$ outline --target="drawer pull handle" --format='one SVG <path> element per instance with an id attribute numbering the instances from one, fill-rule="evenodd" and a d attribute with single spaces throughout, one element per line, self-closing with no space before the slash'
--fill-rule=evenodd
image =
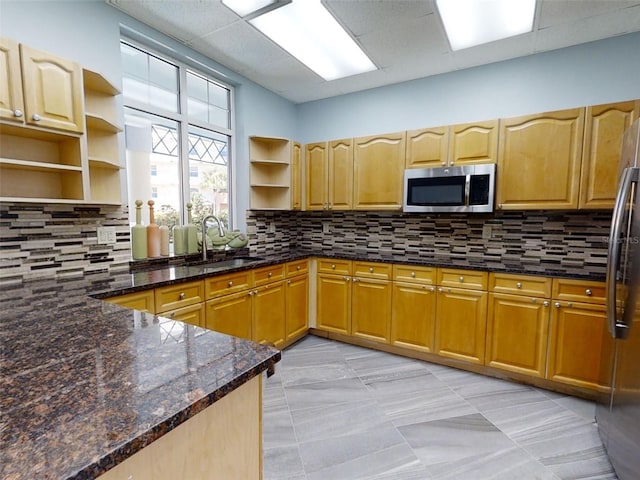
<path id="1" fill-rule="evenodd" d="M 182 300 L 185 298 L 185 294 L 186 293 L 182 292 L 179 295 L 179 299 Z"/>
<path id="2" fill-rule="evenodd" d="M 461 283 L 464 282 L 464 276 L 460 276 L 459 279 L 459 280 Z"/>
<path id="3" fill-rule="evenodd" d="M 430 287 L 429 291 L 432 292 L 436 291 L 435 290 L 435 287 Z"/>
<path id="4" fill-rule="evenodd" d="M 345 276 L 344 278 L 343 276 L 343 280 L 348 282 L 350 279 L 350 278 Z"/>
<path id="5" fill-rule="evenodd" d="M 587 296 L 591 296 L 592 294 L 592 290 L 590 289 L 586 289 L 585 293 Z"/>
<path id="6" fill-rule="evenodd" d="M 443 293 L 443 288 L 439 287 L 441 288 L 438 288 L 438 292 L 441 293 Z"/>
<path id="7" fill-rule="evenodd" d="M 517 288 L 520 289 L 522 288 L 522 284 L 521 282 L 517 282 L 516 285 Z"/>
<path id="8" fill-rule="evenodd" d="M 173 319 L 174 317 L 175 319 L 175 312 L 171 312 L 169 315 L 169 317 Z"/>
<path id="9" fill-rule="evenodd" d="M 415 276 L 415 272 L 411 272 L 410 275 L 412 278 L 415 278 L 416 274 Z"/>
<path id="10" fill-rule="evenodd" d="M 561 306 L 562 305 L 558 302 L 555 302 L 554 306 L 557 308 L 560 308 Z"/>
<path id="11" fill-rule="evenodd" d="M 231 281 L 228 282 L 228 287 L 232 287 L 233 286 L 233 282 Z"/>
<path id="12" fill-rule="evenodd" d="M 301 268 L 301 266 L 299 265 L 295 268 L 298 270 L 302 269 Z"/>
<path id="13" fill-rule="evenodd" d="M 548 301 L 544 301 L 543 304 L 544 307 L 548 307 L 549 306 L 549 302 Z"/>
<path id="14" fill-rule="evenodd" d="M 272 272 L 268 272 L 268 277 L 271 277 L 272 276 Z"/>
<path id="15" fill-rule="evenodd" d="M 334 265 L 333 263 L 331 266 L 331 269 L 335 269 L 336 267 L 335 263 Z"/>
<path id="16" fill-rule="evenodd" d="M 373 267 L 370 267 L 369 270 L 370 273 L 373 273 L 374 271 Z"/>
<path id="17" fill-rule="evenodd" d="M 33 114 L 32 119 L 34 121 L 40 121 L 41 119 L 40 115 L 36 114 Z"/>
<path id="18" fill-rule="evenodd" d="M 21 118 L 23 116 L 23 112 L 21 110 L 17 109 L 13 112 L 14 117 L 19 118 Z"/>

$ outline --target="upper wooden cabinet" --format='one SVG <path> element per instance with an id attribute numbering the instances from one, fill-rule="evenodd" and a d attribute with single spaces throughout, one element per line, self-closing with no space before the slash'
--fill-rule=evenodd
<path id="1" fill-rule="evenodd" d="M 353 139 L 344 139 L 327 142 L 314 143 L 306 145 L 306 180 L 307 189 L 306 210 L 347 210 L 352 208 L 353 174 Z"/>
<path id="2" fill-rule="evenodd" d="M 18 43 L 10 39 L 0 37 L 0 119 L 21 123 L 24 123 L 24 106 L 22 88 L 20 59 Z"/>
<path id="3" fill-rule="evenodd" d="M 327 142 L 309 143 L 305 147 L 306 184 L 306 210 L 322 210 L 327 209 L 328 199 L 328 165 Z"/>
<path id="4" fill-rule="evenodd" d="M 297 142 L 293 142 L 292 145 L 291 170 L 291 206 L 292 210 L 301 210 L 302 208 L 302 148 L 301 144 Z"/>
<path id="5" fill-rule="evenodd" d="M 496 163 L 497 159 L 498 139 L 498 120 L 490 120 L 483 122 L 478 122 L 449 126 L 407 131 L 407 140 L 405 164 L 407 168 L 423 168 L 447 166 L 492 163 Z"/>
<path id="6" fill-rule="evenodd" d="M 357 210 L 399 210 L 402 205 L 402 186 L 403 180 L 406 131 L 400 133 L 362 137 L 354 139 L 354 170 L 353 207 Z"/>
<path id="7" fill-rule="evenodd" d="M 623 133 L 638 116 L 640 109 L 640 100 L 619 103 L 591 106 L 586 109 L 583 155 L 581 176 L 579 208 L 589 209 L 608 208 L 613 208 L 616 195 Z"/>
<path id="8" fill-rule="evenodd" d="M 56 57 L 46 53 L 21 44 L 20 48 L 26 123 L 37 126 L 80 133 L 84 131 L 82 73 L 80 65 L 74 62 Z"/>
<path id="9" fill-rule="evenodd" d="M 500 120 L 499 146 L 496 201 L 498 209 L 576 209 L 578 205 L 578 195 L 585 108 L 579 108 Z"/>
<path id="10" fill-rule="evenodd" d="M 430 128 L 406 131 L 406 149 L 405 164 L 406 168 L 421 168 L 438 167 L 446 165 L 449 142 L 449 127 L 435 127 Z"/>

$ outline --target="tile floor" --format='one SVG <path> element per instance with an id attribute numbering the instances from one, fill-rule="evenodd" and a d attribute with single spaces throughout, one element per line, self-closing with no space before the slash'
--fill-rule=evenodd
<path id="1" fill-rule="evenodd" d="M 309 480 L 384 479 L 393 480 L 452 479 L 477 480 L 494 479 L 516 480 L 543 479 L 616 479 L 600 440 L 594 420 L 595 405 L 590 402 L 535 388 L 316 337 L 310 335 L 285 351 L 274 376 L 266 380 L 264 386 L 264 480 Z"/>

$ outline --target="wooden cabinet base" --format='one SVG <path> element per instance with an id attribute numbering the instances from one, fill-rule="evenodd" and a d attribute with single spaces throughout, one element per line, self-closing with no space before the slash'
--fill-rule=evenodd
<path id="1" fill-rule="evenodd" d="M 202 480 L 214 478 L 229 479 L 262 479 L 262 453 L 261 402 L 262 376 L 257 376 L 121 463 L 98 478 L 102 480 L 117 480 L 130 478 L 138 480 L 173 480 L 177 479 Z"/>

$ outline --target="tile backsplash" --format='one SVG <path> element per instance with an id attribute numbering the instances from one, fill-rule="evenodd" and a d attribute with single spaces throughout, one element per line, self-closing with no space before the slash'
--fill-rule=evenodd
<path id="1" fill-rule="evenodd" d="M 128 270 L 130 258 L 130 233 L 127 206 L 86 206 L 58 204 L 3 203 L 0 206 L 0 284 L 6 284 L 25 280 L 72 277 L 88 274 Z M 116 243 L 106 245 L 97 243 L 97 230 L 98 226 L 114 226 L 116 231 Z"/>
<path id="2" fill-rule="evenodd" d="M 335 250 L 349 250 L 357 253 L 391 257 L 416 256 L 440 260 L 448 258 L 472 259 L 477 262 L 494 262 L 531 267 L 538 265 L 554 270 L 566 268 L 604 276 L 606 266 L 607 246 L 611 216 L 609 212 L 595 212 L 515 211 L 490 214 L 406 214 L 398 212 L 310 212 L 250 211 L 247 215 L 247 227 L 252 251 L 258 253 L 274 253 L 287 248 L 294 247 L 330 253 Z"/>

